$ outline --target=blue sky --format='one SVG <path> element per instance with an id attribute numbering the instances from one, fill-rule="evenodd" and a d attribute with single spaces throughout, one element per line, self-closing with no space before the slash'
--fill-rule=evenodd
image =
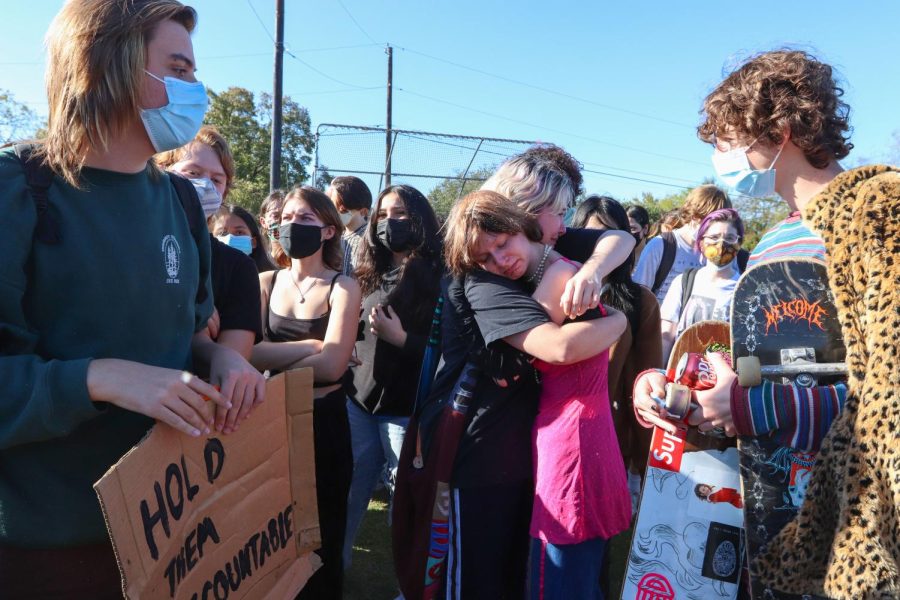
<path id="1" fill-rule="evenodd" d="M 386 41 L 394 46 L 394 128 L 554 142 L 571 151 L 587 168 L 586 189 L 626 200 L 644 191 L 665 194 L 712 176 L 709 148 L 697 140 L 694 129 L 702 99 L 721 78 L 728 65 L 753 52 L 787 45 L 809 50 L 838 68 L 851 109 L 854 150 L 844 164 L 885 159 L 900 127 L 900 35 L 900 3 L 863 0 L 852 4 L 830 0 L 738 3 L 687 0 L 680 2 L 502 2 L 498 0 L 427 0 L 423 2 L 360 0 L 286 0 L 285 46 L 297 57 L 285 56 L 285 93 L 310 110 L 314 126 L 322 122 L 377 126 L 385 124 Z M 194 41 L 200 79 L 217 92 L 234 84 L 257 92 L 271 90 L 274 0 L 194 0 L 200 18 Z M 34 0 L 4 4 L 5 28 L 0 40 L 0 86 L 45 115 L 42 36 L 62 2 Z"/>

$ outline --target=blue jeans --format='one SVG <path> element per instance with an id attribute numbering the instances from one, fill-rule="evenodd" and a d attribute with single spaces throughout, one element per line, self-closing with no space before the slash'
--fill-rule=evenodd
<path id="1" fill-rule="evenodd" d="M 398 466 L 398 462 L 409 417 L 383 416 L 375 416 L 363 410 L 352 401 L 347 400 L 347 410 L 349 419 L 353 457 L 353 473 L 348 501 L 347 523 L 344 550 L 344 569 L 350 567 L 353 543 L 367 509 L 374 489 L 380 477 L 392 496 Z"/>
<path id="2" fill-rule="evenodd" d="M 595 538 L 577 544 L 555 545 L 532 537 L 529 561 L 529 590 L 528 597 L 533 600 L 567 599 L 574 598 L 589 600 L 603 600 L 600 584 L 601 567 L 608 540 Z"/>

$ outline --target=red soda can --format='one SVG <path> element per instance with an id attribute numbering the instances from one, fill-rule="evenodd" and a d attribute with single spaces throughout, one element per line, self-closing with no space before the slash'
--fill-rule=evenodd
<path id="1" fill-rule="evenodd" d="M 701 353 L 684 353 L 680 359 L 676 367 L 675 372 L 674 382 L 685 386 L 693 390 L 706 390 L 714 387 L 717 381 L 715 371 L 711 363 Z"/>

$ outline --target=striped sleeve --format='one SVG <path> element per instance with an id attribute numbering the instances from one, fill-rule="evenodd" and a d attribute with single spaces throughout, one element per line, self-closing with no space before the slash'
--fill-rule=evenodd
<path id="1" fill-rule="evenodd" d="M 752 436 L 774 435 L 781 444 L 809 452 L 818 450 L 832 423 L 840 413 L 846 400 L 847 388 L 845 383 L 807 388 L 764 381 L 761 385 L 745 388 L 735 384 L 732 390 L 731 402 L 734 425 L 738 434 Z"/>
<path id="2" fill-rule="evenodd" d="M 768 231 L 760 240 L 749 257 L 748 268 L 760 262 L 779 259 L 813 258 L 822 261 L 826 261 L 826 252 L 823 240 L 813 233 L 802 221 L 798 212 L 793 214 Z"/>

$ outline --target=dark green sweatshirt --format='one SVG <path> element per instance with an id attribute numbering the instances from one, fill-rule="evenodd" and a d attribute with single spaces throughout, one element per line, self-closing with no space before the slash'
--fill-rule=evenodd
<path id="1" fill-rule="evenodd" d="M 191 367 L 191 336 L 205 325 L 212 310 L 212 293 L 201 306 L 194 301 L 200 280 L 209 288 L 209 236 L 192 237 L 184 211 L 167 176 L 144 172 L 132 175 L 87 168 L 83 172 L 83 189 L 75 189 L 57 177 L 49 191 L 50 212 L 58 223 L 63 241 L 55 246 L 32 240 L 37 215 L 20 163 L 10 150 L 0 152 L 0 203 L 4 220 L 0 244 L 0 545 L 48 548 L 98 542 L 109 539 L 92 484 L 145 434 L 154 421 L 108 404 L 95 404 L 89 399 L 86 383 L 87 367 L 93 358 L 119 358 L 162 367 L 182 369 Z"/>

